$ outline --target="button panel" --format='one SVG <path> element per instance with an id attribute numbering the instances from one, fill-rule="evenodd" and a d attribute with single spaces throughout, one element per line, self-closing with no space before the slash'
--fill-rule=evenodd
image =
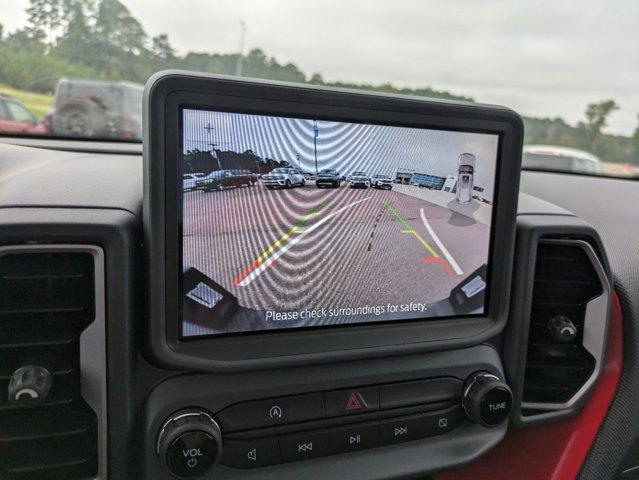
<path id="1" fill-rule="evenodd" d="M 461 406 L 455 406 L 444 410 L 415 414 L 370 422 L 326 428 L 318 431 L 307 431 L 281 437 L 244 441 L 228 440 L 225 444 L 222 462 L 226 466 L 238 468 L 253 468 L 283 462 L 292 462 L 336 454 L 346 453 L 421 439 L 447 433 L 462 423 L 465 418 Z"/>
<path id="2" fill-rule="evenodd" d="M 340 454 L 416 440 L 448 433 L 462 423 L 466 418 L 460 403 L 463 382 L 455 378 L 449 377 L 359 387 L 247 402 L 230 406 L 217 414 L 226 435 L 231 434 L 231 438 L 226 437 L 221 463 L 230 467 L 245 469 L 310 459 L 335 454 Z M 283 426 L 297 423 L 301 425 Z"/>

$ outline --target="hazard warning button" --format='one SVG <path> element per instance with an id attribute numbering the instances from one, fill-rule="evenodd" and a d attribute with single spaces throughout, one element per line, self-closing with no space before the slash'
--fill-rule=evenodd
<path id="1" fill-rule="evenodd" d="M 364 388 L 357 388 L 328 392 L 324 392 L 324 400 L 327 417 L 332 417 L 356 414 L 372 411 L 379 410 L 379 387 L 366 387 Z"/>

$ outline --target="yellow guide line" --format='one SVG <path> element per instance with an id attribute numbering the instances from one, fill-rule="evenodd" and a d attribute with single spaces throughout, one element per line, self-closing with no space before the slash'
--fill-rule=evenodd
<path id="1" fill-rule="evenodd" d="M 265 261 L 266 257 L 267 257 L 289 237 L 292 232 L 293 234 L 295 227 L 286 233 L 258 257 L 257 262 L 261 263 Z"/>
<path id="2" fill-rule="evenodd" d="M 416 231 L 412 230 L 402 230 L 401 233 L 413 234 L 417 239 L 429 252 L 434 258 L 439 258 L 439 256 L 432 248 Z"/>

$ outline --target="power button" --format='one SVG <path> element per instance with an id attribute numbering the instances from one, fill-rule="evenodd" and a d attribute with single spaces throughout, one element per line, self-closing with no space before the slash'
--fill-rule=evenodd
<path id="1" fill-rule="evenodd" d="M 204 474 L 215 462 L 218 456 L 218 444 L 208 433 L 197 431 L 185 432 L 180 436 L 168 447 L 166 460 L 169 469 L 175 476 L 182 477 L 195 477 Z"/>
<path id="2" fill-rule="evenodd" d="M 173 476 L 180 478 L 190 478 L 202 476 L 206 472 L 217 462 L 221 454 L 222 444 L 221 432 L 217 423 L 207 411 L 199 409 L 187 409 L 175 413 L 164 423 L 160 430 L 157 441 L 157 453 L 159 457 Z"/>

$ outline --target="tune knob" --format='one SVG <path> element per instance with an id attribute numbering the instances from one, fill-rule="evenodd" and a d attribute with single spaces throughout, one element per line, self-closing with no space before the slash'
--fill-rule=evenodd
<path id="1" fill-rule="evenodd" d="M 464 385 L 463 392 L 462 404 L 469 419 L 474 422 L 487 427 L 494 427 L 506 420 L 512 407 L 512 393 L 509 387 L 495 375 L 487 372 L 476 372 L 467 379 Z"/>
<path id="2" fill-rule="evenodd" d="M 158 435 L 156 450 L 158 455 L 170 472 L 178 478 L 189 478 L 201 476 L 217 462 L 221 454 L 222 438 L 220 427 L 210 414 L 202 409 L 186 409 L 175 413 L 163 424 Z"/>

